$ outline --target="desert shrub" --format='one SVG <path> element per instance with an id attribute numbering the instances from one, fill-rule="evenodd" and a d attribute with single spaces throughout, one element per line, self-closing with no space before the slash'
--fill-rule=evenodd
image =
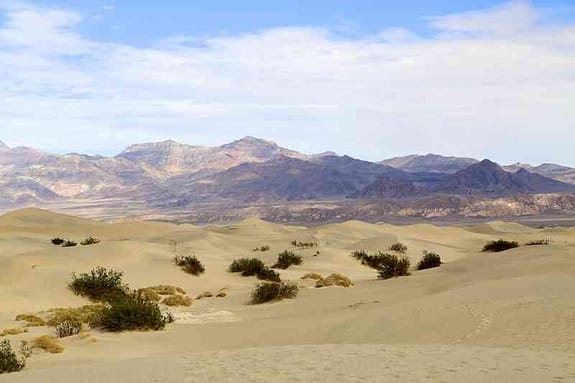
<path id="1" fill-rule="evenodd" d="M 143 289 L 138 289 L 137 291 L 144 299 L 149 300 L 155 302 L 160 302 L 161 300 L 161 296 L 155 291 L 151 288 L 141 288 Z"/>
<path id="2" fill-rule="evenodd" d="M 197 276 L 205 272 L 205 268 L 203 264 L 199 261 L 195 255 L 176 255 L 174 258 L 174 263 L 187 273 Z"/>
<path id="3" fill-rule="evenodd" d="M 268 245 L 262 245 L 262 246 L 254 248 L 254 252 L 260 251 L 261 252 L 265 252 L 270 250 L 270 246 Z"/>
<path id="4" fill-rule="evenodd" d="M 180 295 L 173 295 L 164 298 L 161 303 L 168 306 L 190 306 L 192 303 L 192 299 L 186 296 Z"/>
<path id="5" fill-rule="evenodd" d="M 295 240 L 294 240 L 290 242 L 291 245 L 298 248 L 312 248 L 317 246 L 317 243 L 313 242 L 303 242 Z"/>
<path id="6" fill-rule="evenodd" d="M 299 288 L 296 284 L 288 282 L 264 282 L 257 285 L 252 292 L 252 304 L 259 304 L 271 301 L 278 300 L 295 298 L 299 292 Z"/>
<path id="7" fill-rule="evenodd" d="M 0 374 L 15 372 L 20 371 L 25 367 L 25 360 L 18 360 L 16 353 L 12 349 L 10 342 L 8 340 L 0 341 Z"/>
<path id="8" fill-rule="evenodd" d="M 24 340 L 22 340 L 20 344 L 19 352 L 24 358 L 28 358 L 31 357 L 32 353 L 32 347 L 28 341 Z"/>
<path id="9" fill-rule="evenodd" d="M 64 348 L 58 341 L 54 336 L 43 335 L 36 338 L 32 340 L 31 344 L 33 348 L 37 348 L 53 354 L 58 353 L 62 353 L 64 350 Z"/>
<path id="10" fill-rule="evenodd" d="M 403 254 L 407 252 L 407 246 L 402 243 L 398 242 L 393 244 L 388 248 L 388 250 L 393 251 L 395 251 Z"/>
<path id="11" fill-rule="evenodd" d="M 213 293 L 209 291 L 207 291 L 201 294 L 196 297 L 197 300 L 200 299 L 213 297 Z"/>
<path id="12" fill-rule="evenodd" d="M 217 298 L 223 298 L 227 297 L 228 293 L 227 289 L 223 288 L 225 289 L 220 290 L 216 295 Z"/>
<path id="13" fill-rule="evenodd" d="M 486 244 L 483 249 L 483 252 L 500 252 L 514 248 L 515 248 L 519 247 L 519 243 L 515 241 L 509 241 L 502 239 L 500 239 L 496 241 L 491 241 Z"/>
<path id="14" fill-rule="evenodd" d="M 8 336 L 13 335 L 17 335 L 28 332 L 29 331 L 25 328 L 9 328 L 1 331 L 0 332 L 0 337 Z"/>
<path id="15" fill-rule="evenodd" d="M 424 251 L 423 257 L 422 258 L 419 262 L 417 266 L 417 270 L 421 270 L 438 267 L 441 266 L 441 259 L 439 255 L 435 253 L 431 252 Z"/>
<path id="16" fill-rule="evenodd" d="M 280 274 L 275 271 L 265 266 L 256 274 L 256 277 L 261 280 L 276 282 L 280 282 Z"/>
<path id="17" fill-rule="evenodd" d="M 186 294 L 186 291 L 180 287 L 168 285 L 157 285 L 159 286 L 154 286 L 146 288 L 140 290 L 149 290 L 154 292 L 158 294 L 159 295 L 175 295 L 176 293 L 185 294 Z"/>
<path id="18" fill-rule="evenodd" d="M 286 269 L 293 265 L 299 265 L 303 263 L 303 260 L 301 256 L 294 253 L 286 250 L 278 255 L 278 258 L 275 265 L 272 266 L 273 268 Z"/>
<path id="19" fill-rule="evenodd" d="M 159 330 L 164 328 L 168 318 L 163 316 L 157 303 L 143 298 L 138 292 L 121 296 L 117 296 L 104 308 L 98 325 L 104 329 L 109 331 L 118 332 L 128 330 Z"/>
<path id="20" fill-rule="evenodd" d="M 303 279 L 308 279 L 319 280 L 323 279 L 323 276 L 321 274 L 317 273 L 307 273 L 300 278 Z"/>
<path id="21" fill-rule="evenodd" d="M 55 330 L 57 338 L 62 338 L 71 336 L 79 334 L 81 332 L 83 324 L 79 319 L 72 317 L 63 321 L 56 325 Z"/>
<path id="22" fill-rule="evenodd" d="M 44 326 L 46 325 L 46 321 L 44 319 L 32 314 L 20 314 L 16 316 L 15 320 L 18 321 L 23 321 L 28 322 L 24 325 L 27 327 L 39 327 Z"/>
<path id="23" fill-rule="evenodd" d="M 234 273 L 241 272 L 243 276 L 253 276 L 259 274 L 265 267 L 264 263 L 260 260 L 256 258 L 244 258 L 235 260 L 231 263 L 229 267 L 229 271 Z"/>
<path id="24" fill-rule="evenodd" d="M 99 304 L 95 305 L 89 305 L 73 308 L 54 308 L 46 311 L 47 319 L 46 325 L 56 327 L 64 322 L 77 322 L 90 324 L 98 321 L 104 307 L 103 305 Z"/>
<path id="25" fill-rule="evenodd" d="M 325 278 L 319 279 L 316 283 L 315 287 L 319 288 L 322 287 L 335 286 L 348 287 L 352 287 L 353 285 L 352 281 L 344 275 L 335 273 Z"/>
<path id="26" fill-rule="evenodd" d="M 89 273 L 83 273 L 78 276 L 73 275 L 72 281 L 69 285 L 70 289 L 77 295 L 86 297 L 93 301 L 100 302 L 106 302 L 112 300 L 117 296 L 121 296 L 127 294 L 128 288 L 122 281 L 122 277 L 123 273 L 101 267 L 98 267 Z"/>
<path id="27" fill-rule="evenodd" d="M 534 240 L 526 243 L 526 246 L 535 246 L 548 245 L 552 242 L 551 241 L 550 239 L 541 239 L 539 240 Z"/>
<path id="28" fill-rule="evenodd" d="M 71 240 L 67 240 L 65 241 L 60 245 L 63 247 L 73 247 L 77 246 L 77 243 Z"/>
<path id="29" fill-rule="evenodd" d="M 100 240 L 91 236 L 83 240 L 80 244 L 84 246 L 88 245 L 92 245 L 97 244 L 101 242 Z"/>
<path id="30" fill-rule="evenodd" d="M 51 238 L 51 243 L 54 245 L 58 246 L 62 245 L 65 241 L 63 238 L 57 237 L 52 239 Z"/>
<path id="31" fill-rule="evenodd" d="M 397 255 L 379 252 L 374 255 L 371 255 L 362 250 L 360 251 L 356 251 L 352 253 L 353 257 L 361 261 L 362 264 L 377 270 L 380 279 L 388 279 L 394 277 L 409 275 L 410 260 L 405 256 L 399 257 Z"/>

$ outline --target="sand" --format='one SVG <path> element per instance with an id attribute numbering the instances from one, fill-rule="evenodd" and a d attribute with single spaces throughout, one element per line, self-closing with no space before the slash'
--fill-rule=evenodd
<path id="1" fill-rule="evenodd" d="M 192 299 L 205 291 L 227 290 L 227 297 L 195 300 L 191 307 L 175 309 L 176 322 L 160 332 L 133 332 L 113 334 L 92 330 L 90 339 L 72 337 L 61 340 L 66 349 L 62 354 L 34 353 L 23 372 L 0 375 L 0 382 L 268 382 L 328 381 L 349 382 L 575 382 L 575 228 L 535 229 L 512 223 L 492 222 L 471 227 L 419 225 L 397 226 L 352 221 L 310 228 L 286 226 L 250 219 L 233 225 L 202 227 L 153 222 L 108 224 L 27 208 L 0 216 L 0 329 L 22 326 L 14 320 L 16 314 L 88 304 L 86 300 L 73 295 L 66 287 L 72 273 L 85 272 L 98 265 L 123 271 L 125 280 L 134 288 L 163 284 L 182 286 Z M 318 248 L 295 251 L 303 255 L 304 264 L 280 271 L 282 278 L 300 283 L 301 291 L 296 299 L 255 306 L 249 304 L 250 291 L 258 281 L 225 271 L 233 259 L 255 256 L 272 265 L 280 251 L 291 249 L 290 240 L 318 242 Z M 377 281 L 377 273 L 365 267 L 349 255 L 353 249 L 384 250 L 397 240 L 406 244 L 413 265 L 418 261 L 424 249 L 440 253 L 445 263 L 440 268 L 413 272 L 411 276 Z M 551 237 L 551 245 L 524 247 L 489 255 L 480 251 L 486 241 L 502 238 L 524 242 Z M 308 272 L 347 274 L 356 286 L 313 289 L 313 282 L 299 278 Z M 206 267 L 206 273 L 198 278 L 186 274 L 170 262 L 176 250 L 194 252 Z M 51 237 L 60 236 L 79 241 L 91 234 L 103 240 L 99 245 L 63 248 L 50 245 Z M 19 341 L 52 331 L 43 326 L 20 335 L 6 337 L 17 347 Z M 267 243 L 272 250 L 258 253 L 251 250 Z"/>

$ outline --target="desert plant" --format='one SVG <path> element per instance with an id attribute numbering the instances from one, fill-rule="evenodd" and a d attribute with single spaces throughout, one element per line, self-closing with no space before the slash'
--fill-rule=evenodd
<path id="1" fill-rule="evenodd" d="M 28 332 L 28 329 L 24 328 L 9 328 L 1 331 L 0 332 L 0 337 L 8 336 L 13 335 L 17 335 Z"/>
<path id="2" fill-rule="evenodd" d="M 168 318 L 163 316 L 157 303 L 143 298 L 138 292 L 121 296 L 117 296 L 104 308 L 98 325 L 104 329 L 109 331 L 118 332 L 128 330 L 159 330 L 164 328 Z"/>
<path id="3" fill-rule="evenodd" d="M 45 312 L 45 314 L 48 318 L 46 324 L 49 326 L 56 327 L 62 323 L 68 321 L 91 324 L 98 321 L 104 306 L 100 304 L 88 305 L 72 308 L 53 308 Z"/>
<path id="4" fill-rule="evenodd" d="M 225 289 L 221 289 L 216 295 L 217 298 L 223 298 L 227 297 L 228 293 L 227 289 L 223 288 Z"/>
<path id="5" fill-rule="evenodd" d="M 252 276 L 256 275 L 262 271 L 265 267 L 264 263 L 260 260 L 256 258 L 243 258 L 241 259 L 235 260 L 231 263 L 229 267 L 229 271 L 233 273 L 241 272 L 243 276 Z"/>
<path id="6" fill-rule="evenodd" d="M 163 299 L 161 303 L 168 306 L 191 306 L 192 302 L 192 299 L 186 296 L 180 295 L 173 295 L 167 297 Z"/>
<path id="7" fill-rule="evenodd" d="M 270 246 L 268 245 L 262 245 L 262 246 L 254 248 L 253 251 L 256 252 L 260 251 L 261 252 L 265 252 L 270 250 Z"/>
<path id="8" fill-rule="evenodd" d="M 313 273 L 308 273 L 302 276 L 301 279 L 308 279 L 319 280 L 323 279 L 323 277 L 322 275 L 318 273 L 315 273 L 311 272 Z"/>
<path id="9" fill-rule="evenodd" d="M 540 240 L 536 240 L 530 241 L 525 244 L 527 246 L 535 246 L 548 245 L 551 243 L 551 239 L 542 239 Z"/>
<path id="10" fill-rule="evenodd" d="M 483 252 L 500 252 L 519 247 L 519 243 L 515 241 L 509 241 L 502 239 L 500 239 L 496 241 L 491 241 L 486 244 L 483 249 Z"/>
<path id="11" fill-rule="evenodd" d="M 276 282 L 280 282 L 280 274 L 266 266 L 257 272 L 256 277 L 261 280 Z"/>
<path id="12" fill-rule="evenodd" d="M 362 250 L 360 251 L 356 251 L 352 253 L 353 257 L 361 261 L 362 264 L 377 270 L 379 273 L 379 279 L 388 279 L 394 277 L 409 275 L 410 260 L 405 256 L 399 257 L 393 254 L 378 252 L 374 255 L 371 255 Z"/>
<path id="13" fill-rule="evenodd" d="M 295 298 L 299 292 L 299 288 L 296 284 L 289 282 L 264 282 L 257 285 L 252 292 L 252 304 L 259 304 L 271 301 L 278 300 Z"/>
<path id="14" fill-rule="evenodd" d="M 91 236 L 85 239 L 80 243 L 82 246 L 91 245 L 97 244 L 101 242 L 100 239 L 95 238 Z"/>
<path id="15" fill-rule="evenodd" d="M 127 295 L 128 287 L 122 281 L 122 277 L 123 273 L 101 267 L 97 267 L 89 273 L 83 273 L 78 276 L 73 274 L 72 281 L 69 285 L 70 289 L 77 295 L 84 296 L 93 301 L 100 302 L 107 302 L 113 300 L 117 296 Z"/>
<path id="16" fill-rule="evenodd" d="M 16 316 L 15 320 L 18 321 L 23 321 L 27 322 L 24 327 L 39 327 L 44 326 L 46 325 L 46 321 L 44 319 L 32 314 L 20 314 Z"/>
<path id="17" fill-rule="evenodd" d="M 293 253 L 293 252 L 285 250 L 285 251 L 279 254 L 276 263 L 272 266 L 273 268 L 286 269 L 293 265 L 299 265 L 303 263 L 303 260 L 301 256 Z"/>
<path id="18" fill-rule="evenodd" d="M 203 264 L 199 261 L 195 255 L 176 255 L 174 258 L 174 263 L 187 273 L 197 276 L 205 272 L 205 268 Z"/>
<path id="19" fill-rule="evenodd" d="M 18 359 L 16 353 L 12 349 L 10 342 L 8 340 L 0 341 L 0 374 L 15 372 L 20 371 L 25 367 L 25 361 Z"/>
<path id="20" fill-rule="evenodd" d="M 56 325 L 55 330 L 57 338 L 62 338 L 71 336 L 79 334 L 81 332 L 83 324 L 79 319 L 73 317 L 70 318 L 62 321 Z"/>
<path id="21" fill-rule="evenodd" d="M 312 248 L 317 246 L 317 243 L 313 242 L 303 242 L 294 240 L 290 242 L 291 245 L 298 248 Z"/>
<path id="22" fill-rule="evenodd" d="M 419 262 L 417 266 L 417 270 L 421 270 L 438 267 L 441 266 L 442 262 L 441 261 L 441 257 L 437 254 L 432 252 L 424 251 L 422 259 Z"/>
<path id="23" fill-rule="evenodd" d="M 317 280 L 315 287 L 319 288 L 322 287 L 335 286 L 348 287 L 352 287 L 353 285 L 352 281 L 347 277 L 345 275 L 334 273 L 325 278 L 320 278 L 322 279 Z"/>
<path id="24" fill-rule="evenodd" d="M 65 241 L 63 238 L 57 237 L 52 239 L 51 238 L 51 243 L 54 245 L 58 246 L 62 245 Z"/>
<path id="25" fill-rule="evenodd" d="M 65 241 L 60 245 L 63 247 L 73 247 L 77 246 L 77 243 L 71 240 L 67 240 Z"/>
<path id="26" fill-rule="evenodd" d="M 64 350 L 64 348 L 58 341 L 55 337 L 47 335 L 43 335 L 36 338 L 32 340 L 31 344 L 33 348 L 37 348 L 53 354 L 58 353 L 62 353 Z"/>
<path id="27" fill-rule="evenodd" d="M 138 289 L 137 291 L 144 299 L 156 302 L 160 302 L 161 300 L 161 295 L 159 294 L 151 288 L 141 288 L 143 289 Z"/>
<path id="28" fill-rule="evenodd" d="M 209 291 L 207 291 L 203 293 L 198 295 L 196 298 L 197 300 L 205 298 L 209 298 L 213 297 L 213 293 Z"/>
<path id="29" fill-rule="evenodd" d="M 407 246 L 402 243 L 398 242 L 393 244 L 387 250 L 394 251 L 404 254 L 407 252 Z"/>
<path id="30" fill-rule="evenodd" d="M 28 341 L 24 340 L 22 340 L 20 344 L 19 353 L 26 359 L 32 356 L 32 347 Z"/>

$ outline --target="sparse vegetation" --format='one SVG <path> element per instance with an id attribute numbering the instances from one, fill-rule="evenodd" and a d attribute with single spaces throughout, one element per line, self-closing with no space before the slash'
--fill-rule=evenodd
<path id="1" fill-rule="evenodd" d="M 65 239 L 58 237 L 51 239 L 51 242 L 53 245 L 60 246 L 65 242 Z"/>
<path id="2" fill-rule="evenodd" d="M 289 299 L 295 298 L 299 292 L 299 288 L 296 284 L 289 282 L 264 282 L 257 285 L 252 292 L 252 304 L 260 304 L 276 300 Z"/>
<path id="3" fill-rule="evenodd" d="M 352 281 L 344 275 L 335 273 L 327 277 L 319 279 L 316 283 L 315 287 L 319 288 L 322 287 L 335 286 L 348 287 L 352 287 L 353 285 Z"/>
<path id="4" fill-rule="evenodd" d="M 79 334 L 81 332 L 83 325 L 82 321 L 74 317 L 70 317 L 70 318 L 62 321 L 56 325 L 55 330 L 57 338 L 62 338 L 71 336 Z"/>
<path id="5" fill-rule="evenodd" d="M 96 305 L 88 305 L 72 308 L 54 308 L 49 310 L 45 313 L 48 317 L 46 324 L 49 326 L 56 327 L 62 323 L 69 321 L 90 324 L 98 321 L 104 307 L 102 304 L 98 304 Z"/>
<path id="6" fill-rule="evenodd" d="M 209 292 L 211 291 L 207 291 L 197 296 L 196 299 L 198 300 L 200 299 L 213 297 L 213 293 Z"/>
<path id="7" fill-rule="evenodd" d="M 293 253 L 293 252 L 286 250 L 279 254 L 277 261 L 272 267 L 274 268 L 285 269 L 289 268 L 292 265 L 299 265 L 303 263 L 303 260 L 301 256 Z"/>
<path id="8" fill-rule="evenodd" d="M 9 373 L 20 371 L 25 367 L 25 360 L 20 360 L 12 349 L 10 342 L 8 340 L 4 340 L 0 342 L 0 374 Z"/>
<path id="9" fill-rule="evenodd" d="M 264 265 L 262 261 L 256 258 L 243 258 L 241 259 L 235 260 L 231 263 L 229 267 L 229 271 L 234 273 L 241 272 L 242 276 L 255 276 L 261 280 L 280 282 L 280 277 L 278 273 Z"/>
<path id="10" fill-rule="evenodd" d="M 441 257 L 437 254 L 432 252 L 424 251 L 422 259 L 419 262 L 417 266 L 417 270 L 421 270 L 438 267 L 441 266 L 442 262 L 441 261 Z"/>
<path id="11" fill-rule="evenodd" d="M 539 240 L 534 240 L 526 243 L 525 245 L 528 246 L 537 246 L 548 245 L 551 243 L 551 239 L 541 239 Z"/>
<path id="12" fill-rule="evenodd" d="M 83 246 L 92 245 L 97 244 L 101 242 L 100 239 L 95 238 L 91 236 L 83 240 L 80 244 Z"/>
<path id="13" fill-rule="evenodd" d="M 192 302 L 192 299 L 186 296 L 180 295 L 170 295 L 172 296 L 165 297 L 162 301 L 161 303 L 168 306 L 191 306 Z"/>
<path id="14" fill-rule="evenodd" d="M 187 273 L 197 276 L 205 272 L 205 268 L 203 264 L 199 261 L 195 255 L 176 255 L 174 258 L 174 263 Z"/>
<path id="15" fill-rule="evenodd" d="M 378 252 L 374 255 L 371 255 L 362 250 L 359 251 L 354 251 L 352 254 L 353 257 L 361 261 L 362 264 L 377 270 L 380 279 L 388 279 L 390 278 L 409 275 L 410 260 L 404 256 L 398 257 L 397 255 L 380 252 Z"/>
<path id="16" fill-rule="evenodd" d="M 146 299 L 141 294 L 135 293 L 117 296 L 104 308 L 98 325 L 109 331 L 118 332 L 128 330 L 159 330 L 164 328 L 170 318 L 163 316 L 157 303 Z"/>
<path id="17" fill-rule="evenodd" d="M 28 332 L 29 331 L 25 328 L 8 328 L 10 329 L 5 329 L 1 331 L 0 332 L 0 337 L 8 336 L 13 335 L 17 335 Z"/>
<path id="18" fill-rule="evenodd" d="M 311 248 L 319 246 L 314 242 L 303 242 L 295 240 L 294 240 L 290 242 L 291 245 L 298 248 Z"/>
<path id="19" fill-rule="evenodd" d="M 216 295 L 217 298 L 225 298 L 228 294 L 227 289 L 223 289 L 219 291 Z"/>
<path id="20" fill-rule="evenodd" d="M 260 251 L 261 252 L 265 252 L 270 250 L 270 246 L 268 245 L 262 245 L 262 246 L 254 248 L 254 252 Z"/>
<path id="21" fill-rule="evenodd" d="M 97 267 L 89 273 L 83 273 L 78 276 L 73 274 L 72 281 L 69 285 L 70 289 L 77 295 L 86 297 L 95 302 L 108 302 L 122 296 L 126 295 L 128 291 L 128 287 L 122 281 L 122 277 L 123 273 L 101 267 Z"/>
<path id="22" fill-rule="evenodd" d="M 322 275 L 318 273 L 315 273 L 311 272 L 313 273 L 308 273 L 302 276 L 301 279 L 308 279 L 319 280 L 323 279 L 323 277 Z"/>
<path id="23" fill-rule="evenodd" d="M 29 314 L 20 314 L 16 316 L 15 320 L 18 321 L 24 321 L 26 322 L 25 327 L 38 327 L 45 326 L 47 322 L 43 319 L 35 315 Z"/>
<path id="24" fill-rule="evenodd" d="M 67 240 L 63 242 L 61 246 L 64 247 L 73 247 L 77 246 L 77 243 L 75 241 L 69 240 Z"/>
<path id="25" fill-rule="evenodd" d="M 43 335 L 36 338 L 32 340 L 31 345 L 34 348 L 41 349 L 45 351 L 53 354 L 58 353 L 62 353 L 64 350 L 64 348 L 58 341 L 55 337 L 47 335 Z"/>
<path id="26" fill-rule="evenodd" d="M 408 248 L 407 246 L 402 243 L 398 242 L 393 244 L 388 248 L 388 250 L 398 252 L 402 254 L 404 254 L 407 252 Z"/>
<path id="27" fill-rule="evenodd" d="M 515 241 L 510 241 L 502 239 L 500 239 L 496 241 L 491 241 L 486 244 L 483 249 L 483 252 L 502 252 L 511 249 L 519 247 L 519 243 Z"/>

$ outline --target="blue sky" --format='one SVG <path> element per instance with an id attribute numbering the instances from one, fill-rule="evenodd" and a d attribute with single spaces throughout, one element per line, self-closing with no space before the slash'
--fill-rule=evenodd
<path id="1" fill-rule="evenodd" d="M 575 166 L 571 143 L 575 137 L 575 5 L 572 0 L 511 1 L 503 2 L 480 0 L 445 1 L 321 0 L 279 1 L 248 0 L 140 1 L 133 0 L 33 1 L 0 0 L 0 114 L 0 139 L 10 145 L 29 145 L 52 151 L 114 154 L 131 143 L 169 139 L 200 145 L 217 145 L 248 135 L 258 136 L 304 152 L 334 151 L 373 161 L 404 154 L 432 152 L 494 159 L 500 162 L 557 162 Z"/>

